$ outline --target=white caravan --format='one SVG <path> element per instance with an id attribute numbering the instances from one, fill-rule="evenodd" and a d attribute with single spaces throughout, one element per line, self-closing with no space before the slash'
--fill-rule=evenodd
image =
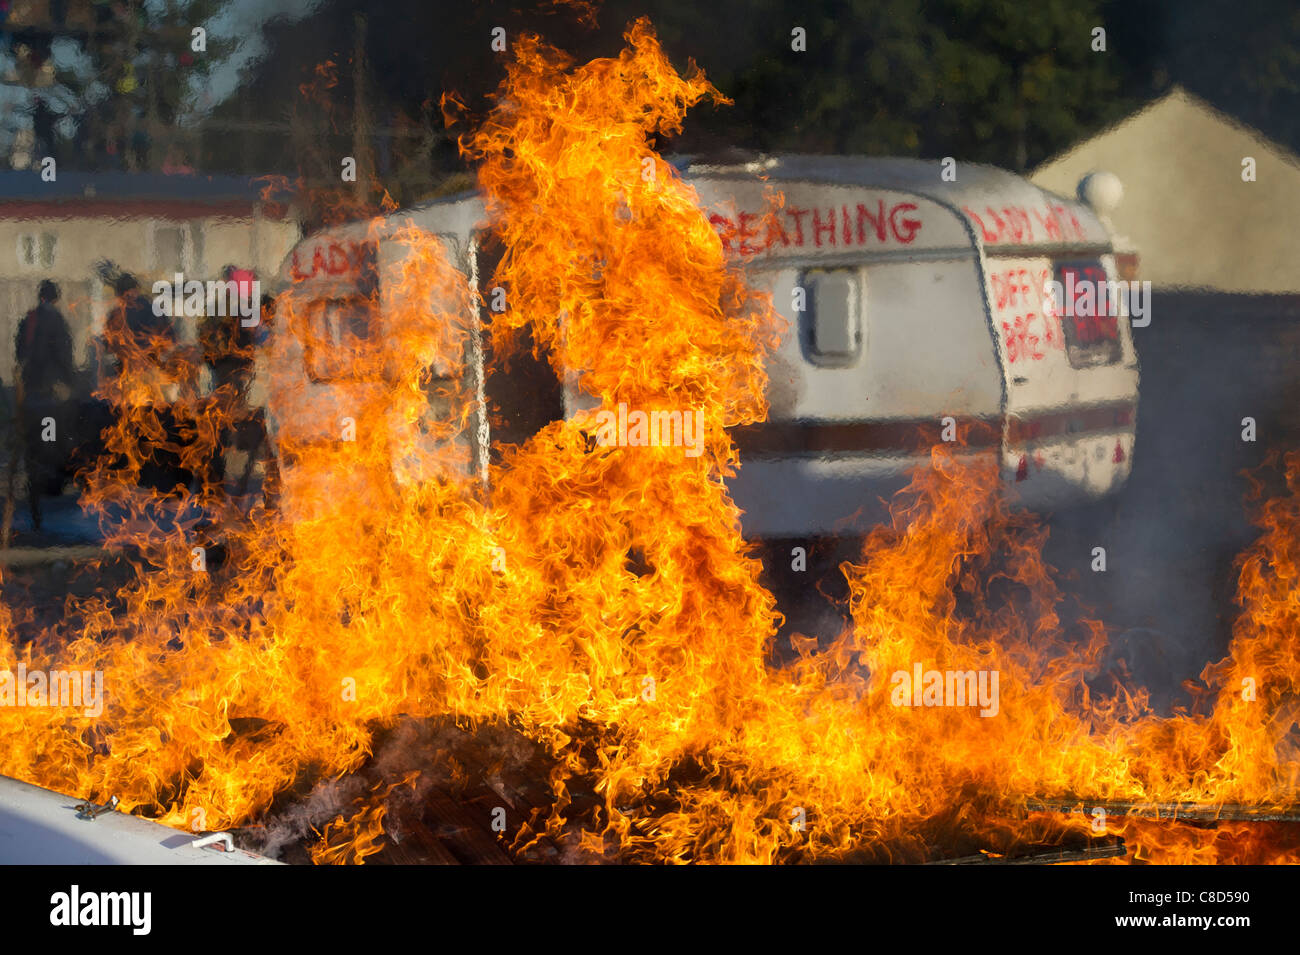
<path id="1" fill-rule="evenodd" d="M 1135 257 L 1119 254 L 1103 220 L 1089 204 L 1044 191 L 1014 174 L 988 167 L 958 164 L 955 181 L 945 181 L 940 162 L 913 160 L 796 156 L 733 166 L 690 165 L 683 168 L 730 255 L 744 268 L 754 286 L 766 290 L 791 324 L 769 365 L 769 419 L 735 433 L 743 465 L 731 485 L 747 538 L 765 539 L 858 534 L 880 518 L 879 499 L 900 485 L 936 442 L 950 440 L 966 454 L 994 459 L 1024 505 L 1047 508 L 1098 498 L 1119 489 L 1131 472 L 1139 376 L 1126 296 L 1115 294 Z M 481 199 L 471 196 L 425 204 L 391 214 L 378 230 L 360 222 L 307 237 L 290 254 L 280 276 L 310 308 L 345 363 L 350 328 L 374 282 L 383 303 L 384 274 L 402 257 L 400 243 L 384 238 L 411 223 L 442 238 L 482 304 L 496 254 Z M 543 365 L 511 359 L 512 375 L 503 376 L 474 334 L 465 366 L 480 400 L 467 458 L 484 478 L 494 443 L 520 441 L 547 421 L 572 414 L 588 404 Z M 305 366 L 300 349 L 270 367 L 271 390 L 298 393 L 304 405 L 301 416 L 271 407 L 274 428 L 299 434 L 334 423 L 327 408 L 347 405 L 348 382 Z M 368 317 L 367 335 L 382 334 L 383 314 Z M 769 215 L 774 190 L 785 197 L 780 211 Z M 510 424 L 489 429 L 488 409 Z M 481 307 L 476 328 L 492 317 Z"/>

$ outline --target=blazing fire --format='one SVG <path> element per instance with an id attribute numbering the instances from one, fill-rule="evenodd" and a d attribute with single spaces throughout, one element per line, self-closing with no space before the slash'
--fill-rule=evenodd
<path id="1" fill-rule="evenodd" d="M 133 578 L 114 594 L 68 599 L 64 623 L 23 644 L 6 609 L 0 667 L 102 671 L 108 700 L 99 718 L 60 708 L 0 707 L 0 772 L 193 829 L 246 827 L 318 783 L 357 773 L 375 757 L 377 735 L 406 720 L 445 721 L 472 732 L 507 729 L 532 741 L 549 763 L 551 804 L 513 830 L 516 852 L 546 841 L 581 859 L 742 862 L 836 859 L 920 861 L 944 851 L 999 853 L 1076 834 L 1121 834 L 1140 861 L 1298 861 L 1300 845 L 1278 827 L 1241 822 L 1204 829 L 1115 815 L 1105 819 L 1044 809 L 1118 803 L 1253 807 L 1294 806 L 1300 781 L 1295 732 L 1300 630 L 1300 454 L 1286 460 L 1291 493 L 1262 506 L 1260 539 L 1241 560 L 1240 615 L 1228 658 L 1205 669 L 1202 708 L 1166 719 L 1153 714 L 1140 687 L 1101 697 L 1090 688 L 1107 641 L 1102 624 L 1068 635 L 1056 614 L 1062 596 L 1040 552 L 1046 530 L 1000 501 L 997 474 L 936 449 L 846 573 L 854 625 L 831 640 L 797 639 L 793 664 L 770 662 L 779 620 L 722 481 L 739 462 L 727 430 L 764 418 L 765 358 L 783 330 L 770 301 L 746 287 L 690 188 L 652 148 L 653 137 L 678 130 L 688 107 L 721 96 L 696 69 L 679 76 L 644 22 L 633 24 L 621 55 L 579 66 L 535 39 L 522 42 L 494 111 L 465 141 L 506 253 L 490 283 L 508 290 L 509 309 L 488 330 L 497 345 L 527 329 L 559 369 L 581 369 L 580 387 L 604 408 L 689 409 L 703 422 L 704 450 L 599 445 L 594 411 L 551 425 L 492 464 L 485 487 L 467 464 L 471 400 L 464 372 L 476 303 L 439 240 L 413 229 L 401 234 L 401 279 L 370 298 L 385 332 L 360 344 L 348 362 L 345 404 L 319 410 L 319 435 L 281 441 L 283 505 L 240 510 L 208 479 L 196 491 L 141 488 L 150 461 L 169 452 L 196 473 L 236 413 L 228 394 L 200 395 L 182 359 L 170 371 L 182 443 L 171 442 L 156 399 L 156 342 L 123 341 L 122 375 L 105 389 L 120 418 L 106 437 L 108 454 L 86 478 L 85 504 L 100 514 L 109 544 L 133 559 Z M 358 862 L 383 848 L 390 800 L 417 787 L 420 771 L 400 770 L 364 792 L 316 833 L 315 862 Z M 328 361 L 310 311 L 292 289 L 276 303 L 270 347 L 285 360 Z M 981 707 L 912 705 L 934 671 L 988 674 Z M 301 414 L 306 395 L 283 389 L 271 395 L 272 414 Z"/>

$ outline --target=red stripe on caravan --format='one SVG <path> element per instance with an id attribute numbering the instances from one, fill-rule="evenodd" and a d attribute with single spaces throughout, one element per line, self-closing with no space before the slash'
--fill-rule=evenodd
<path id="1" fill-rule="evenodd" d="M 1042 414 L 1013 414 L 1008 416 L 1007 441 L 1012 446 L 1064 436 L 1120 430 L 1132 430 L 1136 417 L 1136 405 L 1131 399 L 1092 407 Z"/>
<path id="2" fill-rule="evenodd" d="M 733 438 L 742 454 L 755 457 L 816 453 L 856 453 L 887 452 L 922 453 L 943 441 L 942 421 L 932 418 L 871 422 L 768 422 L 732 429 Z M 997 448 L 1001 440 L 1001 425 L 996 419 L 954 415 L 956 423 L 956 444 L 969 447 Z"/>
<path id="3" fill-rule="evenodd" d="M 742 454 L 751 458 L 812 454 L 893 453 L 920 454 L 943 441 L 942 422 L 934 417 L 876 422 L 844 422 L 770 421 L 733 429 L 731 434 Z M 1007 445 L 1012 447 L 1063 437 L 1107 432 L 1132 430 L 1136 417 L 1136 405 L 1131 399 L 1088 408 L 1041 414 L 1013 414 L 1006 421 Z M 957 426 L 956 445 L 974 448 L 992 448 L 1002 445 L 1002 423 L 998 419 L 972 416 L 954 416 Z"/>

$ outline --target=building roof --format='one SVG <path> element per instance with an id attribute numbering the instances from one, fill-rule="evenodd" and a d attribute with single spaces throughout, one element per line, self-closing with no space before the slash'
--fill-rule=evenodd
<path id="1" fill-rule="evenodd" d="M 1300 158 L 1177 86 L 1170 92 L 1124 120 L 1040 166 L 1030 177 L 1035 184 L 1060 192 L 1072 191 L 1085 174 L 1103 169 L 1118 176 L 1124 187 L 1124 198 L 1109 217 L 1114 231 L 1130 240 L 1140 255 L 1140 276 L 1158 286 L 1240 293 L 1300 293 Z M 1255 160 L 1255 182 L 1243 181 L 1243 159 Z"/>
<path id="2" fill-rule="evenodd" d="M 39 169 L 0 171 L 0 216 L 10 217 L 20 210 L 26 215 L 121 215 L 124 207 L 137 214 L 186 215 L 248 214 L 256 203 L 268 201 L 285 205 L 290 198 L 286 187 L 253 177 L 205 175 L 167 175 L 155 173 L 108 172 L 104 173 L 59 172 L 54 181 L 43 181 Z"/>

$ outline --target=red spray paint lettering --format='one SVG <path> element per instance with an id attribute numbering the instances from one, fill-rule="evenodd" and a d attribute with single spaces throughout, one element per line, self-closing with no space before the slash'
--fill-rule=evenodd
<path id="1" fill-rule="evenodd" d="M 989 245 L 1030 243 L 1041 240 L 1049 241 L 1081 240 L 1087 238 L 1083 227 L 1071 210 L 1060 204 L 1049 204 L 1040 209 L 1029 210 L 1022 206 L 1016 205 L 997 208 L 986 206 L 978 212 L 967 205 L 962 210 L 980 232 L 984 242 Z M 1036 233 L 1034 225 L 1035 221 L 1039 225 Z"/>
<path id="2" fill-rule="evenodd" d="M 719 213 L 710 214 L 710 222 L 719 234 L 726 252 L 731 255 L 753 256 L 785 249 L 851 249 L 895 243 L 906 245 L 914 242 L 924 223 L 914 215 L 918 208 L 913 202 L 899 202 L 887 208 L 884 199 L 874 203 L 861 203 L 809 209 L 788 207 L 765 214 L 741 212 L 733 219 Z"/>
<path id="3" fill-rule="evenodd" d="M 1009 364 L 1046 359 L 1048 353 L 1045 349 L 1064 350 L 1065 345 L 1060 323 L 1061 319 L 1050 297 L 1045 294 L 1046 283 L 1051 273 L 1047 267 L 1032 271 L 1022 266 L 989 272 L 989 285 L 992 302 L 1001 330 Z"/>
<path id="4" fill-rule="evenodd" d="M 1043 359 L 1045 355 L 1039 347 L 1040 338 L 1032 332 L 1031 326 L 1036 316 L 1031 314 L 1016 317 L 1010 321 L 1005 320 L 1001 322 L 1009 363 L 1014 364 L 1020 361 L 1030 359 L 1037 361 Z"/>
<path id="5" fill-rule="evenodd" d="M 368 244 L 351 241 L 340 242 L 332 241 L 327 244 L 317 244 L 313 250 L 309 269 L 305 269 L 299 259 L 299 249 L 295 248 L 291 255 L 290 274 L 293 281 L 303 281 L 321 274 L 335 276 L 360 272 Z"/>

